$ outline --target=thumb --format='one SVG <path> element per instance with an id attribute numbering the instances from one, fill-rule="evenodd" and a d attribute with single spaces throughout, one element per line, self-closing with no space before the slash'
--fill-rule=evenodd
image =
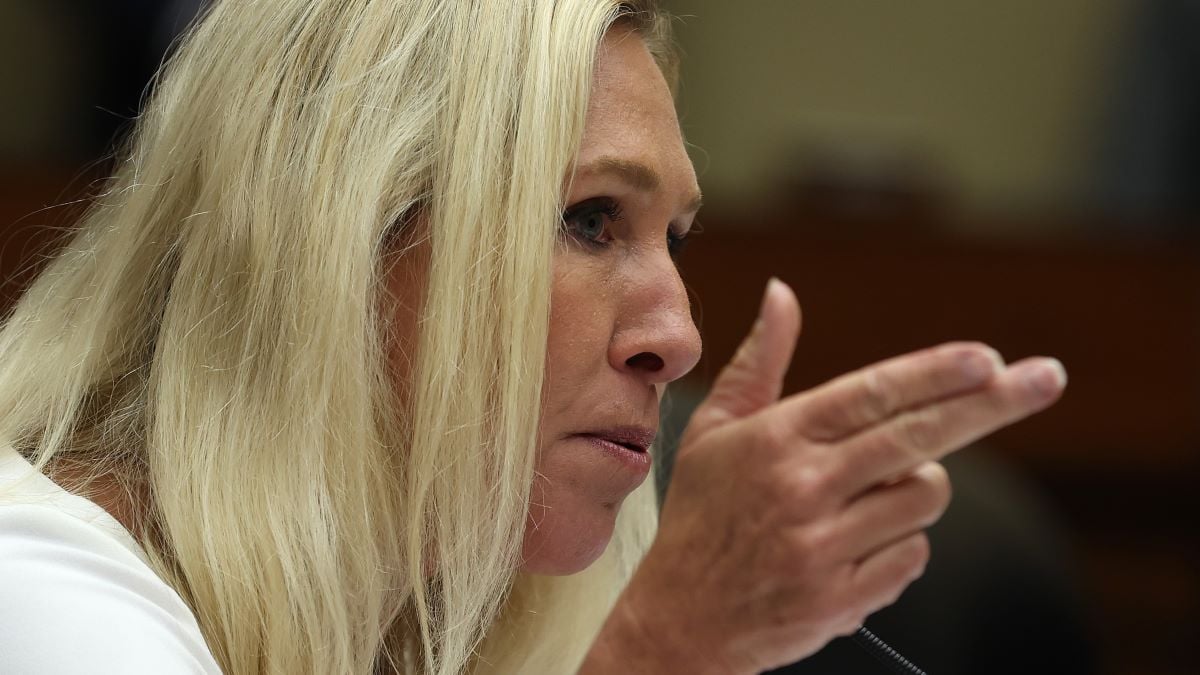
<path id="1" fill-rule="evenodd" d="M 734 356 L 721 372 L 708 396 L 694 413 L 684 436 L 693 437 L 730 421 L 750 415 L 776 402 L 781 394 L 784 376 L 790 363 L 800 330 L 801 317 L 799 304 L 792 290 L 780 280 L 773 278 L 768 282 L 756 322 Z"/>

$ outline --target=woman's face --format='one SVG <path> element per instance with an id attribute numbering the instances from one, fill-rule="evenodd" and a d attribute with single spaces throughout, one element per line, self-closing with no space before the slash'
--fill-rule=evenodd
<path id="1" fill-rule="evenodd" d="M 554 261 L 545 400 L 540 427 L 539 455 L 524 543 L 525 572 L 566 575 L 583 569 L 600 556 L 611 537 L 617 512 L 624 498 L 645 479 L 651 462 L 647 450 L 657 431 L 660 400 L 666 384 L 686 374 L 699 360 L 701 346 L 684 287 L 673 258 L 699 207 L 699 192 L 693 168 L 686 153 L 668 86 L 638 34 L 616 27 L 605 37 L 599 52 L 576 173 L 566 188 L 565 232 Z"/>
<path id="2" fill-rule="evenodd" d="M 554 260 L 546 374 L 535 477 L 523 546 L 523 571 L 542 574 L 568 574 L 582 570 L 600 556 L 611 537 L 618 509 L 626 496 L 645 480 L 650 467 L 648 448 L 657 432 L 660 399 L 666 384 L 688 372 L 700 358 L 700 338 L 692 320 L 686 292 L 673 259 L 699 208 L 699 192 L 694 172 L 684 147 L 667 84 L 637 33 L 615 27 L 604 39 L 598 57 L 576 173 L 566 186 L 564 228 Z M 413 343 L 427 262 L 427 247 L 418 244 L 408 250 L 389 270 L 388 288 L 399 301 L 394 324 L 402 345 Z M 411 370 L 403 348 L 392 351 L 394 371 L 403 379 Z"/>

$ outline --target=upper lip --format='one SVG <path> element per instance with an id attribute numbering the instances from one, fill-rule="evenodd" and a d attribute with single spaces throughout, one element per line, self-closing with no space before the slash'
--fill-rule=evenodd
<path id="1" fill-rule="evenodd" d="M 597 437 L 640 452 L 646 452 L 656 437 L 656 430 L 650 427 L 632 426 L 616 426 L 582 432 L 576 435 Z"/>

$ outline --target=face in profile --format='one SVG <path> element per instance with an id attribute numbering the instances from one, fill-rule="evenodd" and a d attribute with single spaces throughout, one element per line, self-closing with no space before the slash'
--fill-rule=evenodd
<path id="1" fill-rule="evenodd" d="M 612 532 L 623 499 L 646 479 L 650 464 L 648 448 L 657 431 L 660 400 L 666 384 L 688 372 L 700 358 L 700 340 L 675 260 L 700 205 L 696 177 L 684 146 L 668 85 L 638 34 L 614 27 L 600 46 L 576 174 L 566 187 L 563 237 L 555 257 L 545 391 L 537 467 L 524 543 L 525 572 L 563 575 L 584 569 L 604 551 Z"/>
<path id="2" fill-rule="evenodd" d="M 695 173 L 684 147 L 669 87 L 638 34 L 619 27 L 612 29 L 600 45 L 576 173 L 567 178 L 562 232 L 553 262 L 550 321 L 536 469 L 523 546 L 523 571 L 540 574 L 567 574 L 580 571 L 599 557 L 609 542 L 622 501 L 647 478 L 651 462 L 648 450 L 657 432 L 660 400 L 666 384 L 688 372 L 700 358 L 700 340 L 675 260 L 700 205 Z M 427 252 L 418 246 L 409 249 L 389 272 L 388 289 L 399 301 L 394 326 L 409 344 L 416 325 Z M 402 379 L 412 370 L 403 349 L 393 352 L 393 367 Z"/>

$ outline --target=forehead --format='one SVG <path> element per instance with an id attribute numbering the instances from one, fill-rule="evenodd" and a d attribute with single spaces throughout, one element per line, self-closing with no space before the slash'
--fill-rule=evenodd
<path id="1" fill-rule="evenodd" d="M 617 26 L 607 33 L 598 51 L 584 133 L 580 149 L 579 164 L 583 165 L 602 157 L 617 158 L 646 165 L 673 182 L 685 183 L 680 189 L 689 189 L 695 186 L 695 175 L 683 142 L 672 97 L 665 79 L 641 38 L 635 31 Z"/>

